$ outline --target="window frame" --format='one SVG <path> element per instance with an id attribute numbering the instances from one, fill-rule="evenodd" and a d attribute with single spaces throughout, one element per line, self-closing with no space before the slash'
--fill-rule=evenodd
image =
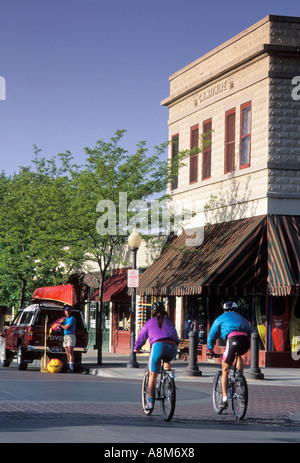
<path id="1" fill-rule="evenodd" d="M 179 133 L 172 135 L 171 159 L 173 160 L 174 156 L 178 156 L 179 150 Z M 174 176 L 174 177 L 171 181 L 171 191 L 178 189 L 178 174 Z M 177 151 L 178 152 L 174 153 L 174 149 L 175 145 L 177 149 Z M 176 139 L 177 139 L 177 143 L 175 144 Z"/>
<path id="2" fill-rule="evenodd" d="M 210 145 L 206 148 L 203 149 L 202 154 L 202 180 L 206 180 L 211 178 L 211 159 L 212 149 L 212 145 L 210 142 Z M 212 131 L 212 118 L 210 118 L 203 121 L 203 135 L 208 132 L 211 131 Z M 206 155 L 210 156 L 209 157 L 209 176 L 204 176 L 204 171 L 205 171 L 204 167 L 204 163 Z M 209 130 L 205 130 L 205 126 L 207 125 L 210 124 L 210 128 Z M 212 133 L 210 133 L 210 140 L 212 143 Z"/>
<path id="3" fill-rule="evenodd" d="M 249 101 L 241 105 L 240 110 L 240 143 L 239 164 L 239 168 L 242 169 L 250 167 L 251 151 L 251 144 L 252 124 L 252 101 Z M 248 107 L 250 107 L 250 132 L 246 134 L 242 135 L 243 119 L 243 110 Z M 247 137 L 249 137 L 249 145 L 248 162 L 244 164 L 242 164 L 242 141 Z"/>
<path id="4" fill-rule="evenodd" d="M 225 147 L 224 168 L 224 172 L 225 174 L 232 173 L 235 171 L 235 145 L 236 133 L 235 135 L 236 129 L 236 108 L 233 108 L 225 112 Z M 228 140 L 228 120 L 230 116 L 231 116 L 234 115 L 234 121 L 233 136 L 234 134 L 233 140 Z M 232 159 L 231 160 L 232 168 L 230 169 L 226 169 L 229 164 L 228 160 L 229 154 L 229 149 L 230 151 L 230 155 L 234 158 Z"/>
<path id="5" fill-rule="evenodd" d="M 194 184 L 198 182 L 198 152 L 190 155 L 190 160 L 189 158 L 190 163 L 189 170 L 189 184 Z M 190 150 L 191 150 L 196 147 L 200 148 L 199 147 L 199 124 L 196 124 L 190 128 Z M 194 138 L 193 133 L 196 132 L 197 130 L 197 145 L 194 145 L 193 142 Z"/>

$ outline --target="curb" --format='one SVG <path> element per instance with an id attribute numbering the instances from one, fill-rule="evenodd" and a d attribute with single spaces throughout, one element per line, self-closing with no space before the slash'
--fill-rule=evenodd
<path id="1" fill-rule="evenodd" d="M 296 413 L 294 413 L 289 416 L 289 418 L 290 420 L 295 422 L 300 423 L 300 412 Z"/>

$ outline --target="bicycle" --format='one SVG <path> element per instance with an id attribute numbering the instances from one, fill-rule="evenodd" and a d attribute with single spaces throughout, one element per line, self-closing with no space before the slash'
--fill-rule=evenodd
<path id="1" fill-rule="evenodd" d="M 170 421 L 174 415 L 176 400 L 176 394 L 175 377 L 174 370 L 165 370 L 162 361 L 162 365 L 158 375 L 155 391 L 155 400 L 160 401 L 162 415 L 165 421 Z M 148 398 L 149 370 L 147 369 L 144 375 L 142 387 L 142 399 L 143 409 L 144 413 L 148 416 L 152 414 L 153 409 L 147 410 L 145 408 L 148 402 Z"/>
<path id="2" fill-rule="evenodd" d="M 236 419 L 241 420 L 245 417 L 247 409 L 248 403 L 248 389 L 247 382 L 244 375 L 240 374 L 236 367 L 237 363 L 238 355 L 236 354 L 234 363 L 229 376 L 228 399 L 232 401 L 232 409 Z M 222 371 L 223 370 L 219 370 L 215 375 L 213 383 L 213 406 L 215 413 L 220 414 L 224 411 L 224 407 L 221 407 L 222 397 L 223 396 L 221 383 Z M 215 358 L 223 356 L 221 354 L 212 353 L 210 358 Z"/>

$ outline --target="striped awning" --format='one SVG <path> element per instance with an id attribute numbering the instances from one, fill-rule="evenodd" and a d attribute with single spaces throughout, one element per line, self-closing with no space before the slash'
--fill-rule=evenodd
<path id="1" fill-rule="evenodd" d="M 292 293 L 299 293 L 300 265 L 299 237 L 300 229 L 300 217 L 270 216 L 259 216 L 219 224 L 207 225 L 204 232 L 204 241 L 200 246 L 194 247 L 185 246 L 187 237 L 184 233 L 180 236 L 171 238 L 167 243 L 160 256 L 140 277 L 140 285 L 137 291 L 140 295 L 178 296 L 199 294 L 238 295 L 265 293 L 276 295 L 284 295 Z"/>
<path id="2" fill-rule="evenodd" d="M 296 294 L 300 294 L 300 216 L 268 216 L 268 293 L 277 296 L 284 296 L 292 293 Z"/>
<path id="3" fill-rule="evenodd" d="M 187 237 L 185 233 L 168 242 L 160 257 L 141 275 L 138 294 L 145 295 L 177 296 L 199 294 L 241 294 L 246 294 L 256 292 L 265 292 L 267 281 L 267 255 L 264 243 L 266 239 L 266 215 L 223 223 L 205 226 L 203 243 L 199 246 L 194 247 L 186 246 Z"/>

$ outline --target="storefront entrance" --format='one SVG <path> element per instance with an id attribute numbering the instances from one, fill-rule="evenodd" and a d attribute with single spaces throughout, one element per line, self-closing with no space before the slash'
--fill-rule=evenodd
<path id="1" fill-rule="evenodd" d="M 189 331 L 196 331 L 198 334 L 198 344 L 206 344 L 207 340 L 207 325 L 208 319 L 207 315 L 208 311 L 207 304 L 207 298 L 200 296 L 196 295 L 194 296 L 186 296 L 184 299 L 184 315 L 183 338 L 188 339 Z"/>
<path id="2" fill-rule="evenodd" d="M 96 344 L 96 321 L 97 313 L 99 302 L 93 302 L 88 303 L 87 308 L 86 320 L 87 324 L 88 334 L 88 349 L 94 349 Z M 109 304 L 107 302 L 103 302 L 102 319 L 102 324 L 101 322 L 102 330 L 102 352 L 109 352 L 110 316 Z"/>
<path id="3" fill-rule="evenodd" d="M 130 302 L 121 302 L 123 301 L 115 302 L 113 300 L 113 338 L 112 342 L 113 352 L 118 353 L 129 353 L 130 349 L 130 329 L 131 323 Z"/>

